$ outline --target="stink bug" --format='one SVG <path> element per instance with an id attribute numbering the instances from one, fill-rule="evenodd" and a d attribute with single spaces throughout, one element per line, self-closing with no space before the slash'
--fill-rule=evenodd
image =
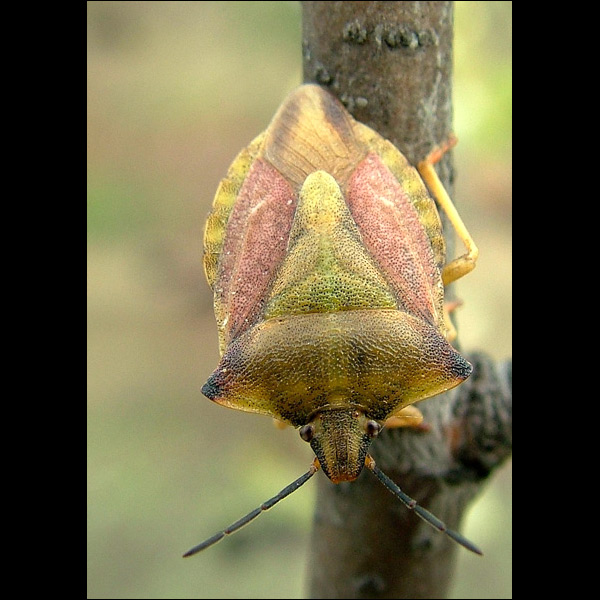
<path id="1" fill-rule="evenodd" d="M 478 251 L 432 166 L 455 141 L 435 149 L 415 170 L 399 150 L 373 130 L 355 120 L 335 97 L 317 85 L 302 85 L 287 97 L 267 129 L 237 156 L 217 190 L 204 238 L 204 268 L 213 293 L 222 359 L 202 389 L 205 397 L 230 408 L 267 415 L 298 429 L 302 439 L 309 442 L 316 456 L 309 471 L 255 510 L 184 554 L 193 555 L 234 532 L 304 484 L 320 467 L 333 483 L 356 480 L 365 465 L 385 486 L 420 517 L 468 549 L 481 554 L 477 547 L 413 501 L 377 467 L 367 449 L 383 427 L 419 424 L 421 416 L 412 404 L 457 386 L 471 374 L 472 367 L 450 344 L 456 333 L 444 305 L 444 287 L 473 269 Z M 431 192 L 466 246 L 466 253 L 448 263 L 439 215 Z"/>

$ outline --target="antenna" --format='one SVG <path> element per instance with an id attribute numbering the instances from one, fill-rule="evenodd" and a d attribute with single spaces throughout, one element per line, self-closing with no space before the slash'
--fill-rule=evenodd
<path id="1" fill-rule="evenodd" d="M 365 462 L 365 466 L 369 468 L 384 486 L 404 503 L 406 507 L 412 510 L 426 522 L 439 531 L 446 534 L 452 539 L 467 549 L 479 555 L 483 555 L 483 552 L 474 544 L 460 534 L 446 527 L 444 523 L 434 515 L 422 507 L 418 505 L 416 501 L 403 492 L 398 485 L 394 482 L 377 467 L 373 458 L 368 453 Z"/>
<path id="2" fill-rule="evenodd" d="M 280 491 L 277 495 L 268 500 L 252 511 L 234 523 L 187 551 L 182 557 L 189 557 L 211 546 L 219 541 L 226 535 L 234 533 L 253 520 L 263 512 L 267 510 L 296 490 L 309 480 L 317 471 L 320 467 L 318 460 L 315 458 L 309 470 L 303 475 Z"/>

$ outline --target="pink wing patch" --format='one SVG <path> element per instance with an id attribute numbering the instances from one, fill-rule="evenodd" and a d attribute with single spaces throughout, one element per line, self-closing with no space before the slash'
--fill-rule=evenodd
<path id="1" fill-rule="evenodd" d="M 399 182 L 376 154 L 370 153 L 356 168 L 349 179 L 347 187 L 347 202 L 360 231 L 365 245 L 386 277 L 398 301 L 400 308 L 433 324 L 437 322 L 436 304 L 432 292 L 441 280 L 439 270 L 435 263 L 430 242 L 413 205 Z"/>
<path id="2" fill-rule="evenodd" d="M 228 320 L 225 327 L 227 344 L 255 322 L 260 315 L 265 297 L 277 269 L 285 256 L 296 203 L 296 196 L 289 184 L 275 168 L 259 157 L 252 166 L 242 187 L 228 223 L 215 289 L 217 301 L 224 305 Z"/>

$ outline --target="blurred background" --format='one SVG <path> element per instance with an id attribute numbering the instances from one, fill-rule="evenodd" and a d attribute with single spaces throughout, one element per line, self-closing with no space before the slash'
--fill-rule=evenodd
<path id="1" fill-rule="evenodd" d="M 88 598 L 303 598 L 315 486 L 310 483 L 242 531 L 203 554 L 183 561 L 180 554 L 269 498 L 307 469 L 313 453 L 294 430 L 277 431 L 268 418 L 225 409 L 205 399 L 199 389 L 218 362 L 217 335 L 210 292 L 201 265 L 203 225 L 218 184 L 237 152 L 266 127 L 284 96 L 301 82 L 301 14 L 299 2 L 88 2 Z M 457 314 L 462 350 L 482 350 L 500 360 L 511 356 L 511 254 L 512 2 L 455 2 L 455 129 L 460 141 L 454 153 L 458 179 L 454 198 L 481 251 L 477 270 L 457 283 L 457 293 L 465 302 Z M 486 551 L 483 560 L 460 550 L 452 598 L 512 598 L 511 462 L 498 471 L 468 513 L 463 532 Z"/>

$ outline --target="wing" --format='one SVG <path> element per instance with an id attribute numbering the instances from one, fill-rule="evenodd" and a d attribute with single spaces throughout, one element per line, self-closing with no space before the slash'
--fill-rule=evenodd
<path id="1" fill-rule="evenodd" d="M 437 210 L 418 174 L 399 151 L 370 128 L 355 121 L 338 100 L 319 86 L 305 85 L 293 92 L 279 109 L 268 129 L 239 154 L 217 191 L 205 232 L 205 270 L 215 295 L 215 311 L 219 327 L 221 353 L 230 341 L 264 318 L 269 293 L 290 249 L 290 235 L 295 217 L 306 215 L 296 211 L 300 192 L 308 176 L 322 170 L 335 180 L 349 209 L 352 222 L 331 236 L 337 256 L 361 254 L 350 250 L 362 246 L 362 265 L 354 277 L 369 273 L 364 282 L 372 281 L 372 264 L 384 279 L 386 289 L 375 295 L 393 294 L 397 308 L 418 316 L 442 328 L 443 287 L 439 273 L 446 257 Z M 337 267 L 338 281 L 329 297 L 340 291 L 335 302 L 322 303 L 323 293 L 303 303 L 312 310 L 346 310 L 369 305 L 373 298 L 373 287 L 356 285 L 352 294 L 340 281 L 359 263 L 347 260 Z M 298 285 L 302 261 L 295 260 L 292 275 L 278 278 L 277 289 Z M 311 232 L 303 229 L 307 237 L 295 247 L 311 247 Z M 313 271 L 304 280 L 304 286 L 310 289 L 309 278 L 315 276 Z M 284 304 L 267 314 L 279 314 Z M 325 209 L 333 204 L 324 198 Z M 355 299 L 348 304 L 345 298 Z M 319 234 L 318 226 L 312 233 Z"/>

